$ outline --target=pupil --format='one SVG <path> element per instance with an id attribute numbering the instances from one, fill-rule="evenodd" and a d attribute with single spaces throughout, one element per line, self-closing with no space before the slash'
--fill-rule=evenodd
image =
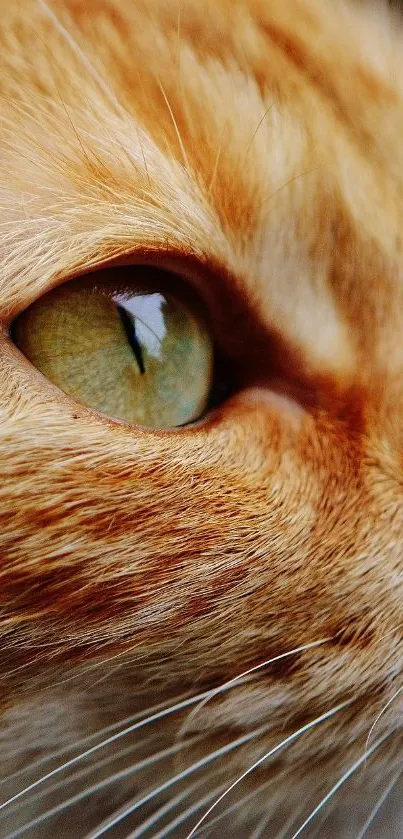
<path id="1" fill-rule="evenodd" d="M 136 359 L 140 373 L 144 374 L 145 370 L 143 354 L 141 345 L 137 338 L 136 334 L 135 317 L 130 314 L 123 306 L 117 304 L 117 309 L 123 326 L 125 331 L 128 342 Z"/>

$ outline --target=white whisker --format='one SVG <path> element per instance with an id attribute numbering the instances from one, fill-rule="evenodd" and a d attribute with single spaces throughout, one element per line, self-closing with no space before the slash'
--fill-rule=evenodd
<path id="1" fill-rule="evenodd" d="M 74 743 L 64 746 L 56 751 L 47 754 L 33 762 L 8 775 L 4 778 L 0 779 L 0 786 L 8 783 L 24 774 L 33 771 L 45 763 L 63 756 L 67 752 L 82 748 L 85 745 L 98 738 L 108 734 L 130 724 L 139 719 L 144 719 L 144 710 L 134 715 L 131 715 L 115 723 L 109 725 L 89 735 L 87 735 Z M 167 702 L 162 702 L 151 707 L 147 712 L 153 714 L 160 710 L 165 709 L 169 706 Z M 11 804 L 11 799 L 0 807 L 0 809 L 7 804 Z M 180 697 L 178 701 L 182 701 L 184 697 Z M 28 788 L 20 793 L 28 792 Z"/>
<path id="2" fill-rule="evenodd" d="M 203 829 L 208 830 L 221 821 L 230 814 L 246 804 L 252 799 L 260 794 L 273 783 L 271 778 L 271 780 L 262 784 L 256 789 L 250 792 L 209 821 L 203 825 Z"/>
<path id="3" fill-rule="evenodd" d="M 211 791 L 195 803 L 180 814 L 160 831 L 151 838 L 154 839 L 163 839 L 167 836 L 181 824 L 190 818 L 196 812 L 208 803 L 213 798 L 218 794 L 220 794 L 221 790 L 226 786 L 222 784 Z M 132 839 L 131 834 L 127 839 Z"/>
<path id="4" fill-rule="evenodd" d="M 35 791 L 34 795 L 30 796 L 26 799 L 20 799 L 9 806 L 12 813 L 37 803 L 42 799 L 52 795 L 60 789 L 64 789 L 68 786 L 114 762 L 123 758 L 140 749 L 142 750 L 156 739 L 157 735 L 155 733 L 152 737 L 130 745 L 102 759 L 88 765 L 76 772 L 65 778 L 61 779 L 56 783 L 38 791 Z"/>
<path id="5" fill-rule="evenodd" d="M 403 690 L 403 686 L 401 686 L 392 696 L 388 701 L 383 707 L 377 716 L 369 731 L 366 741 L 365 748 L 365 753 L 367 753 L 369 741 L 376 725 L 387 710 L 397 697 L 401 694 Z"/>
<path id="6" fill-rule="evenodd" d="M 214 761 L 228 754 L 235 749 L 249 742 L 267 731 L 270 726 L 267 725 L 242 736 L 209 754 L 200 759 L 176 775 L 164 782 L 158 787 L 152 790 L 136 802 L 130 805 L 122 812 L 119 815 L 109 819 L 92 832 L 85 837 L 85 839 L 98 839 L 108 831 L 158 795 Z"/>
<path id="7" fill-rule="evenodd" d="M 103 789 L 118 781 L 125 780 L 132 775 L 178 752 L 186 745 L 192 745 L 202 739 L 202 735 L 184 743 L 176 744 L 163 750 L 98 782 L 90 786 L 33 819 L 15 831 L 5 837 L 5 839 L 16 839 L 26 833 L 27 831 L 39 826 L 52 817 L 87 798 L 98 793 Z"/>
<path id="8" fill-rule="evenodd" d="M 153 817 L 158 814 L 158 818 L 173 810 L 177 803 L 179 803 L 189 797 L 192 792 L 206 783 L 205 778 L 204 778 L 193 784 L 184 791 L 173 798 L 162 807 L 141 826 L 129 834 L 125 839 L 136 839 L 145 833 L 145 825 L 147 825 L 147 829 L 157 820 Z M 159 837 L 165 837 L 186 820 L 196 811 L 201 807 L 216 794 L 218 789 L 222 789 L 224 785 L 219 786 L 188 807 L 156 833 L 153 834 L 152 839 L 159 839 Z"/>
<path id="9" fill-rule="evenodd" d="M 323 839 L 323 834 L 322 829 L 336 808 L 337 801 L 335 798 L 330 802 L 326 812 L 320 812 L 315 820 L 316 823 L 309 835 L 309 839 Z M 293 825 L 297 820 L 296 817 L 293 821 Z"/>
<path id="10" fill-rule="evenodd" d="M 199 835 L 202 830 L 209 831 L 215 825 L 227 817 L 240 808 L 245 806 L 251 800 L 263 792 L 264 790 L 272 785 L 273 781 L 271 779 L 262 784 L 256 789 L 248 793 L 216 816 L 207 822 L 199 829 L 195 835 Z M 282 776 L 285 773 L 281 773 Z"/>
<path id="11" fill-rule="evenodd" d="M 231 784 L 206 812 L 187 836 L 187 839 L 191 838 L 216 806 L 240 783 L 254 771 L 270 757 L 282 749 L 286 747 L 300 736 L 311 729 L 330 718 L 344 708 L 351 704 L 351 699 L 331 709 L 305 725 L 287 737 L 262 756 L 256 761 Z"/>
<path id="12" fill-rule="evenodd" d="M 318 816 L 316 820 L 316 824 L 310 834 L 309 839 L 322 839 L 323 835 L 322 829 L 334 811 L 337 803 L 334 799 L 330 804 L 328 810 L 325 812 L 322 811 Z M 294 819 L 293 824 L 295 823 L 296 819 Z"/>
<path id="13" fill-rule="evenodd" d="M 179 732 L 180 736 L 184 735 L 195 718 L 209 701 L 221 693 L 225 692 L 233 687 L 242 684 L 243 680 L 263 669 L 267 668 L 272 664 L 296 654 L 328 643 L 333 638 L 329 637 L 294 648 L 285 653 L 283 653 L 262 662 L 242 672 L 235 677 L 224 683 L 220 686 L 211 690 L 197 705 L 189 714 L 184 724 L 180 727 Z"/>
<path id="14" fill-rule="evenodd" d="M 155 812 L 126 838 L 127 839 L 137 839 L 140 837 L 165 815 L 170 812 L 179 804 L 186 800 L 191 794 L 205 783 L 205 779 L 203 778 L 195 782 L 172 798 Z"/>
<path id="15" fill-rule="evenodd" d="M 209 691 L 181 701 L 174 705 L 152 714 L 130 725 L 91 747 L 83 752 L 51 770 L 15 794 L 4 802 L 0 803 L 0 811 L 41 784 L 63 771 L 65 771 L 75 764 L 109 745 L 130 734 L 135 731 L 137 731 L 148 725 L 180 711 L 202 700 L 209 692 Z"/>
<path id="16" fill-rule="evenodd" d="M 389 732 L 376 741 L 370 749 L 366 752 L 357 760 L 351 766 L 334 785 L 331 789 L 322 799 L 307 818 L 293 835 L 290 839 L 296 839 L 300 835 L 327 803 L 353 774 L 359 769 L 366 760 L 370 756 L 391 736 L 391 732 Z"/>
<path id="17" fill-rule="evenodd" d="M 305 801 L 296 811 L 295 810 L 292 814 L 287 820 L 280 832 L 277 834 L 276 839 L 284 839 L 287 835 L 289 830 L 296 821 L 301 813 L 305 805 Z M 260 839 L 260 837 L 255 837 L 255 839 Z"/>
<path id="18" fill-rule="evenodd" d="M 394 774 L 390 782 L 382 793 L 372 810 L 368 818 L 355 839 L 363 839 L 368 830 L 375 819 L 382 806 L 395 787 L 403 772 L 401 767 L 399 771 Z"/>

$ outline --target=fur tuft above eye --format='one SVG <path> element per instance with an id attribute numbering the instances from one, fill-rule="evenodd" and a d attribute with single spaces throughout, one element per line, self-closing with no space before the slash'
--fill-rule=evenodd
<path id="1" fill-rule="evenodd" d="M 106 270 L 65 283 L 39 298 L 14 321 L 11 330 L 12 340 L 33 365 L 63 391 L 86 405 L 112 417 L 143 426 L 155 428 L 170 428 L 187 424 L 201 417 L 210 403 L 214 380 L 214 354 L 213 341 L 202 304 L 194 293 L 172 274 L 145 266 L 131 266 Z"/>

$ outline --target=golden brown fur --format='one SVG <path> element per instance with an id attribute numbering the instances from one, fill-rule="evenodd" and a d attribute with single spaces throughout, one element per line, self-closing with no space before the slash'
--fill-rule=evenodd
<path id="1" fill-rule="evenodd" d="M 399 20 L 383 9 L 319 0 L 68 0 L 4 2 L 0 5 L 1 107 L 0 219 L 2 224 L 0 445 L 1 643 L 4 722 L 2 746 L 6 773 L 114 720 L 158 702 L 220 685 L 259 663 L 317 641 L 324 643 L 283 659 L 208 702 L 192 717 L 175 716 L 158 730 L 157 744 L 172 744 L 180 723 L 204 738 L 181 758 L 185 766 L 217 746 L 263 726 L 268 728 L 223 764 L 219 783 L 229 783 L 290 733 L 344 701 L 351 704 L 268 761 L 236 791 L 239 798 L 272 777 L 273 787 L 236 811 L 241 836 L 248 836 L 267 812 L 266 836 L 274 836 L 290 816 L 289 836 L 363 751 L 371 725 L 402 684 L 403 454 L 403 35 Z M 61 394 L 21 357 L 6 335 L 11 320 L 50 287 L 111 261 L 163 265 L 187 276 L 209 305 L 214 328 L 239 374 L 234 394 L 201 424 L 173 432 L 148 431 L 107 420 Z M 359 830 L 401 760 L 401 698 L 399 694 L 378 721 L 369 745 L 389 730 L 391 736 L 332 803 L 325 835 L 351 837 Z M 74 832 L 68 814 L 27 835 L 81 836 L 115 808 L 105 794 L 78 811 L 83 834 Z M 399 836 L 399 817 L 385 808 L 371 836 Z M 5 818 L 8 832 L 44 809 L 43 800 Z M 127 836 L 140 821 L 136 815 L 111 836 Z M 139 788 L 131 780 L 117 795 L 129 800 Z M 177 833 L 184 836 L 203 813 L 201 808 Z M 206 770 L 204 791 L 218 786 Z M 25 785 L 19 778 L 7 788 L 11 795 Z M 168 761 L 161 780 L 176 774 Z"/>

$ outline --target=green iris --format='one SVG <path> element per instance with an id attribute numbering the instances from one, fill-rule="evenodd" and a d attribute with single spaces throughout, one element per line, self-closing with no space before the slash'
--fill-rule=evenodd
<path id="1" fill-rule="evenodd" d="M 11 327 L 13 340 L 26 357 L 51 381 L 66 393 L 88 406 L 116 418 L 147 427 L 169 428 L 186 424 L 200 417 L 208 404 L 213 378 L 213 343 L 199 304 L 187 289 L 166 291 L 168 274 L 153 269 L 141 268 L 127 268 L 93 275 L 85 279 L 68 282 L 41 297 L 20 315 Z"/>

